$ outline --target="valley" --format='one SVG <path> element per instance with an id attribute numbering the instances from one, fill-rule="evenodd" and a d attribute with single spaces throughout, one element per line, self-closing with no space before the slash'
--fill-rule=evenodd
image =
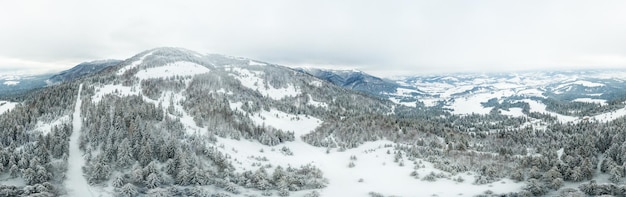
<path id="1" fill-rule="evenodd" d="M 212 54 L 203 54 L 185 49 L 165 47 L 148 50 L 122 61 L 103 61 L 106 65 L 90 72 L 78 69 L 63 72 L 68 78 L 0 101 L 1 148 L 0 153 L 0 195 L 9 196 L 33 195 L 48 196 L 379 196 L 464 196 L 621 195 L 626 187 L 625 157 L 622 150 L 626 140 L 623 130 L 626 126 L 626 71 L 594 70 L 505 73 L 427 75 L 379 78 L 360 71 L 291 68 L 256 60 Z"/>

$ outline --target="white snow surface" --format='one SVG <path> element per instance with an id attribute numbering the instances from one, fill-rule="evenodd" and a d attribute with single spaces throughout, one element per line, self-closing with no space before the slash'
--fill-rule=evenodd
<path id="1" fill-rule="evenodd" d="M 521 108 L 509 108 L 509 110 L 501 110 L 500 112 L 504 115 L 506 115 L 516 117 L 521 117 L 525 116 L 522 111 L 524 110 Z"/>
<path id="2" fill-rule="evenodd" d="M 263 73 L 259 71 L 253 71 L 246 69 L 235 67 L 230 67 L 229 69 L 232 73 L 229 74 L 234 77 L 240 81 L 242 85 L 253 90 L 255 90 L 265 96 L 275 100 L 279 100 L 286 97 L 293 97 L 301 94 L 300 90 L 299 90 L 291 84 L 284 88 L 275 88 L 268 84 L 266 85 L 264 80 L 262 77 Z"/>
<path id="3" fill-rule="evenodd" d="M 95 196 L 92 192 L 88 183 L 84 176 L 82 171 L 82 167 L 85 163 L 85 161 L 82 153 L 79 149 L 79 138 L 82 127 L 81 107 L 82 103 L 81 97 L 80 95 L 82 91 L 82 83 L 79 88 L 77 99 L 73 115 L 73 129 L 72 133 L 70 137 L 70 142 L 68 162 L 68 168 L 67 172 L 66 177 L 67 178 L 64 183 L 68 192 L 68 196 L 79 196 L 83 197 L 88 196 Z"/>
<path id="4" fill-rule="evenodd" d="M 100 100 L 106 95 L 111 94 L 122 97 L 125 96 L 135 95 L 139 95 L 138 87 L 133 86 L 133 87 L 129 86 L 117 85 L 109 85 L 111 84 L 102 86 L 96 88 L 96 92 L 92 98 L 92 101 L 96 103 L 101 101 Z"/>
<path id="5" fill-rule="evenodd" d="M 314 80 L 310 82 L 310 85 L 314 86 L 319 88 L 323 86 L 323 83 L 320 81 Z"/>
<path id="6" fill-rule="evenodd" d="M 40 132 L 44 135 L 46 135 L 51 132 L 53 127 L 61 125 L 61 124 L 70 122 L 71 118 L 69 115 L 66 115 L 54 120 L 51 122 L 37 121 L 37 123 L 32 131 L 39 132 Z"/>
<path id="7" fill-rule="evenodd" d="M 13 109 L 18 103 L 14 102 L 4 101 L 0 101 L 0 114 L 2 114 L 8 111 Z"/>
<path id="8" fill-rule="evenodd" d="M 571 85 L 581 85 L 587 87 L 599 87 L 604 86 L 604 84 L 596 83 L 582 80 L 578 80 L 573 82 L 560 85 L 556 87 L 556 89 L 560 89 Z"/>
<path id="9" fill-rule="evenodd" d="M 302 141 L 299 137 L 312 131 L 322 123 L 318 118 L 294 115 L 272 109 L 251 116 L 256 125 L 263 125 L 294 132 L 297 140 L 272 147 L 261 144 L 255 141 L 218 138 L 218 145 L 223 152 L 232 156 L 231 160 L 237 171 L 256 170 L 259 166 L 253 166 L 254 163 L 269 164 L 285 167 L 289 166 L 296 167 L 309 164 L 313 165 L 321 169 L 328 180 L 328 187 L 318 190 L 322 196 L 368 196 L 368 192 L 376 192 L 386 195 L 409 196 L 429 196 L 433 195 L 446 196 L 472 196 L 480 194 L 487 190 L 502 193 L 521 190 L 523 183 L 516 183 L 507 179 L 488 185 L 473 185 L 474 176 L 465 173 L 451 176 L 453 178 L 460 176 L 464 178 L 466 182 L 458 183 L 444 178 L 434 182 L 423 181 L 409 176 L 414 167 L 413 162 L 404 158 L 404 167 L 394 163 L 394 154 L 387 154 L 387 150 L 394 152 L 394 148 L 384 146 L 396 144 L 390 141 L 383 140 L 374 142 L 368 142 L 356 148 L 341 152 L 334 149 L 328 153 L 326 148 L 312 146 Z M 431 172 L 441 173 L 428 162 L 422 161 L 425 167 L 417 170 L 421 177 Z M 285 155 L 278 150 L 284 146 L 292 151 L 293 155 Z M 356 156 L 355 167 L 349 168 L 350 159 L 352 155 Z M 244 104 L 240 102 L 231 103 L 231 108 L 236 110 Z M 291 192 L 291 196 L 302 196 L 310 191 Z M 264 157 L 267 161 L 259 160 Z M 363 182 L 358 181 L 363 178 Z"/>
<path id="10" fill-rule="evenodd" d="M 8 86 L 16 85 L 20 83 L 20 81 L 6 81 L 2 84 L 4 84 Z"/>
<path id="11" fill-rule="evenodd" d="M 595 103 L 597 103 L 602 105 L 607 104 L 607 101 L 603 99 L 599 99 L 585 98 L 579 98 L 572 100 L 575 102 Z"/>
<path id="12" fill-rule="evenodd" d="M 391 97 L 388 99 L 394 103 L 401 105 L 412 107 L 416 107 L 417 105 L 417 103 L 415 102 L 401 102 L 401 100 L 393 97 Z"/>
<path id="13" fill-rule="evenodd" d="M 135 68 L 142 63 L 145 58 L 153 53 L 154 52 L 149 52 L 143 56 L 138 60 L 133 62 L 130 64 L 119 69 L 116 74 L 118 75 L 122 75 L 127 71 L 131 69 Z"/>
<path id="14" fill-rule="evenodd" d="M 396 90 L 396 94 L 403 96 L 411 95 L 411 93 L 419 93 L 418 91 L 410 89 L 404 88 L 397 88 Z"/>
<path id="15" fill-rule="evenodd" d="M 611 121 L 615 120 L 624 116 L 626 116 L 626 108 L 622 108 L 611 112 L 609 112 L 593 116 L 592 119 L 594 119 L 600 121 Z"/>
<path id="16" fill-rule="evenodd" d="M 323 102 L 319 102 L 314 100 L 311 95 L 307 95 L 309 96 L 309 99 L 308 104 L 316 107 L 327 108 L 328 106 L 328 104 Z"/>
<path id="17" fill-rule="evenodd" d="M 248 65 L 253 66 L 266 66 L 267 64 L 251 60 L 250 59 Z"/>
<path id="18" fill-rule="evenodd" d="M 205 73 L 210 72 L 210 69 L 198 64 L 190 62 L 182 61 L 171 63 L 163 66 L 144 69 L 139 71 L 135 76 L 140 79 L 163 78 L 178 76 L 191 76 Z"/>
<path id="19" fill-rule="evenodd" d="M 546 110 L 546 105 L 542 103 L 540 103 L 534 100 L 528 99 L 524 99 L 523 102 L 527 102 L 530 106 L 530 112 L 534 112 L 545 113 L 549 114 L 552 116 L 556 116 L 559 121 L 564 123 L 567 122 L 572 122 L 580 119 L 576 117 L 568 116 L 552 112 Z"/>

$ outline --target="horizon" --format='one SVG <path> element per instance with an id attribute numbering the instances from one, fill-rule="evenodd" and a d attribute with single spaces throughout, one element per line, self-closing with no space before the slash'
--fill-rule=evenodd
<path id="1" fill-rule="evenodd" d="M 370 70 L 364 70 L 357 66 L 349 65 L 314 65 L 310 64 L 294 65 L 288 65 L 261 60 L 238 56 L 230 56 L 237 58 L 243 58 L 251 60 L 264 62 L 294 69 L 307 69 L 307 68 L 338 71 L 356 71 L 365 73 L 377 77 L 385 79 L 389 79 L 416 76 L 447 76 L 461 74 L 479 75 L 482 74 L 515 74 L 541 72 L 573 72 L 596 71 L 608 71 L 613 70 L 622 71 L 626 71 L 626 67 L 598 67 L 590 66 L 584 67 L 562 68 L 553 67 L 543 68 L 518 69 L 504 70 L 477 71 L 471 70 L 448 71 L 436 70 L 420 72 L 413 72 L 397 70 L 390 71 Z M 0 80 L 8 76 L 27 77 L 33 76 L 52 75 L 68 70 L 84 63 L 112 60 L 119 60 L 124 61 L 142 52 L 160 48 L 169 48 L 167 47 L 159 47 L 137 52 L 136 54 L 123 59 L 108 58 L 82 61 L 71 66 L 66 66 L 59 68 L 45 70 L 31 71 L 34 69 L 25 69 L 13 68 L 7 69 L 0 67 Z M 229 56 L 228 54 L 213 53 L 205 53 L 197 51 L 193 51 L 204 55 L 209 54 L 215 54 Z M 181 49 L 190 50 L 182 47 L 171 47 Z"/>
<path id="2" fill-rule="evenodd" d="M 210 52 L 261 60 L 287 66 L 320 65 L 338 68 L 348 67 L 388 76 L 398 73 L 434 73 L 525 70 L 544 68 L 556 69 L 605 68 L 626 68 L 626 58 L 626 39 L 622 35 L 626 34 L 626 2 L 614 0 L 595 2 L 581 1 L 495 1 L 485 0 L 468 2 L 462 1 L 406 1 L 398 0 L 389 2 L 367 1 L 298 1 L 272 0 L 259 3 L 243 1 L 186 1 L 182 2 L 128 1 L 85 2 L 70 0 L 53 2 L 8 2 L 2 7 L 9 8 L 0 13 L 0 26 L 3 30 L 0 34 L 0 70 L 25 70 L 29 72 L 49 72 L 67 69 L 81 62 L 102 59 L 125 59 L 143 50 L 161 46 L 182 47 L 201 52 Z M 119 10 L 114 16 L 108 10 Z"/>

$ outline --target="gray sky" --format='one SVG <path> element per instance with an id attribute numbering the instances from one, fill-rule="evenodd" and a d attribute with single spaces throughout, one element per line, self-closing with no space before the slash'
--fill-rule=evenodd
<path id="1" fill-rule="evenodd" d="M 287 0 L 247 1 L 231 0 L 227 1 L 105 0 L 86 1 L 82 0 L 29 0 L 25 1 L 4 1 L 0 3 L 0 72 L 14 70 L 44 72 L 69 68 L 81 62 L 102 59 L 126 59 L 144 50 L 164 46 L 183 47 L 203 53 L 217 53 L 245 57 L 292 66 L 318 66 L 342 68 L 354 68 L 384 76 L 399 74 L 466 71 L 476 72 L 539 69 L 588 68 L 603 67 L 626 68 L 626 1 L 620 0 L 579 1 L 575 0 L 552 1 L 548 0 L 502 1 L 439 1 L 321 0 L 299 1 Z"/>

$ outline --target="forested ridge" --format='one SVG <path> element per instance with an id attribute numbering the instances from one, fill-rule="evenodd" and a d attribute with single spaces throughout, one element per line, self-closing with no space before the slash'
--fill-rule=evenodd
<path id="1" fill-rule="evenodd" d="M 0 196 L 55 196 L 68 194 L 64 184 L 72 124 L 72 114 L 79 86 L 83 84 L 81 113 L 83 126 L 79 139 L 80 149 L 84 154 L 83 174 L 92 187 L 109 188 L 112 196 L 218 196 L 241 195 L 253 190 L 264 196 L 288 196 L 293 193 L 306 191 L 306 196 L 320 196 L 318 190 L 330 184 L 324 172 L 314 165 L 284 166 L 261 163 L 268 159 L 258 156 L 258 162 L 242 169 L 234 150 L 225 150 L 219 139 L 247 140 L 271 147 L 271 151 L 281 152 L 286 157 L 294 153 L 284 144 L 301 140 L 310 145 L 330 150 L 345 151 L 373 141 L 389 140 L 394 163 L 401 166 L 410 163 L 416 164 L 415 171 L 405 175 L 424 181 L 451 180 L 462 183 L 461 174 L 472 174 L 476 185 L 493 184 L 505 178 L 525 183 L 523 190 L 499 194 L 487 191 L 483 195 L 530 196 L 553 195 L 625 195 L 626 152 L 626 117 L 610 121 L 583 120 L 575 122 L 560 122 L 549 114 L 530 112 L 528 104 L 513 100 L 502 102 L 486 102 L 482 104 L 495 108 L 490 114 L 457 115 L 437 107 L 425 108 L 406 107 L 368 94 L 347 90 L 293 69 L 271 64 L 253 65 L 250 60 L 216 55 L 201 55 L 182 49 L 163 48 L 144 52 L 97 74 L 37 90 L 25 95 L 14 109 L 0 115 L 0 180 L 19 184 L 0 186 Z M 550 111 L 576 116 L 591 115 L 624 107 L 619 98 L 607 105 L 584 104 L 528 97 L 548 105 Z M 312 132 L 302 134 L 255 122 L 266 117 L 259 116 L 273 111 L 292 115 L 292 120 L 314 117 L 322 121 Z M 141 78 L 136 75 L 150 69 L 166 66 L 181 61 L 194 63 L 209 71 L 193 75 Z M 517 117 L 502 115 L 498 110 L 520 107 L 527 116 Z M 424 166 L 422 161 L 429 162 L 442 173 L 420 174 L 416 171 Z M 354 155 L 346 169 L 359 165 Z M 569 183 L 578 184 L 574 189 L 560 189 Z M 611 183 L 597 183 L 606 179 Z M 371 196 L 382 195 L 372 191 Z M 244 80 L 257 80 L 250 84 Z"/>

